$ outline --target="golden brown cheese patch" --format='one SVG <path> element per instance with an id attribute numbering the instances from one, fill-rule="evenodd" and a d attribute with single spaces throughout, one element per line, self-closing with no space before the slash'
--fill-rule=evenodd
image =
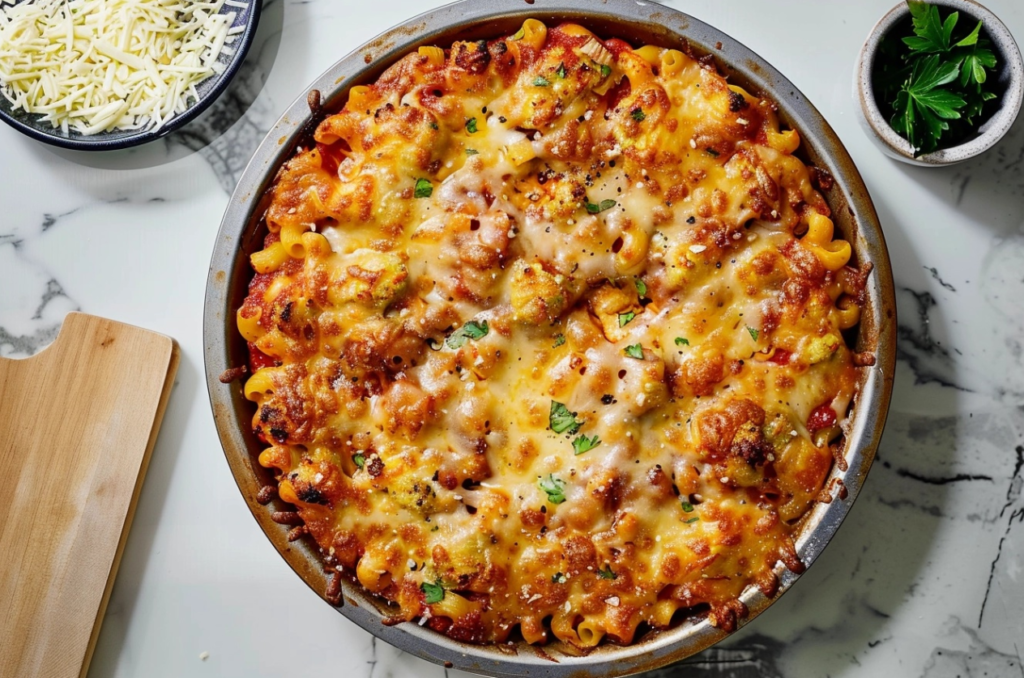
<path id="1" fill-rule="evenodd" d="M 516 628 L 531 644 L 556 638 L 585 649 L 607 638 L 630 644 L 640 623 L 665 628 L 678 610 L 707 614 L 712 623 L 729 630 L 746 611 L 737 598 L 750 585 L 774 594 L 776 564 L 800 571 L 793 524 L 820 494 L 859 379 L 842 331 L 857 325 L 866 272 L 849 267 L 850 245 L 834 237 L 828 206 L 796 152 L 799 134 L 780 128 L 772 103 L 730 85 L 709 63 L 676 51 L 600 39 L 578 25 L 547 27 L 532 19 L 514 36 L 409 53 L 372 85 L 352 88 L 346 107 L 318 125 L 315 146 L 299 150 L 280 170 L 265 218 L 271 234 L 251 262 L 257 272 L 237 321 L 254 357 L 245 395 L 258 404 L 253 426 L 268 446 L 259 461 L 278 472 L 280 497 L 294 505 L 327 560 L 397 606 L 397 620 L 423 618 L 431 628 L 468 642 L 504 642 Z"/>

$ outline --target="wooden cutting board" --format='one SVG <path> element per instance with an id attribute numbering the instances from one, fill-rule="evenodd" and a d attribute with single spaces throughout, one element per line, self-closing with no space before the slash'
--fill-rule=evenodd
<path id="1" fill-rule="evenodd" d="M 167 402 L 180 354 L 172 338 L 121 323 L 79 313 L 68 315 L 55 342 L 37 355 L 23 360 L 0 359 L 0 530 L 0 678 L 75 678 L 87 672 L 155 439 Z"/>

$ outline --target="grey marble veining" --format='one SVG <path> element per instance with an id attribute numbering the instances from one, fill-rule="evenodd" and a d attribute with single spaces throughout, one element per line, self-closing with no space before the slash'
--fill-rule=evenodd
<path id="1" fill-rule="evenodd" d="M 7 298 L 10 309 L 0 317 L 0 357 L 26 357 L 34 354 L 54 340 L 66 314 L 80 308 L 67 294 L 53 275 L 28 257 L 23 250 L 25 241 L 44 232 L 57 222 L 58 215 L 45 214 L 35 225 L 4 227 L 0 221 L 0 289 Z"/>

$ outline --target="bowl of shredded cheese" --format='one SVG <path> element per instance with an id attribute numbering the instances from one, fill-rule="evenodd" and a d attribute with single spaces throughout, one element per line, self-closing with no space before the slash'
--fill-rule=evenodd
<path id="1" fill-rule="evenodd" d="M 166 135 L 196 117 L 222 93 L 241 64 L 257 30 L 261 0 L 0 0 L 0 117 L 17 130 L 45 143 L 80 150 L 112 150 L 138 145 Z"/>

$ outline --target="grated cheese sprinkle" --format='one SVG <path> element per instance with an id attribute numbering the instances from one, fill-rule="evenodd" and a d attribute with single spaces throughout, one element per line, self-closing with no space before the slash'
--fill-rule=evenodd
<path id="1" fill-rule="evenodd" d="M 67 135 L 71 129 L 85 136 L 112 130 L 157 130 L 199 98 L 195 86 L 224 69 L 216 58 L 243 28 L 233 26 L 236 12 L 219 13 L 224 6 L 247 7 L 247 3 L 213 0 L 206 2 L 187 0 L 31 0 L 10 6 L 13 0 L 0 0 L 0 91 L 16 110 L 37 114 Z"/>

